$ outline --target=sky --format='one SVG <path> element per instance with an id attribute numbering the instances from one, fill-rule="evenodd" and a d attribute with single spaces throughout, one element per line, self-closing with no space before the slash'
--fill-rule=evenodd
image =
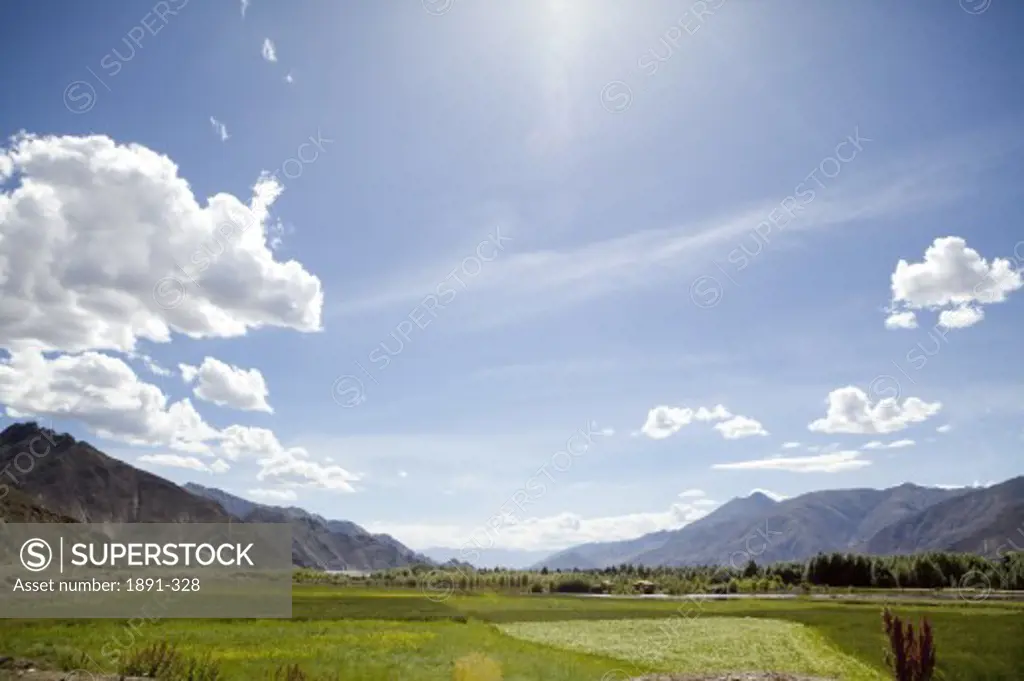
<path id="1" fill-rule="evenodd" d="M 501 4 L 443 0 L 373 3 L 166 0 L 153 3 L 3 3 L 0 40 L 8 64 L 0 110 L 0 399 L 6 423 L 32 418 L 177 483 L 196 482 L 261 502 L 296 506 L 392 534 L 407 545 L 545 550 L 681 527 L 730 499 L 759 489 L 779 499 L 819 489 L 986 485 L 1022 474 L 1024 395 L 1019 352 L 1024 308 L 1024 87 L 1024 6 L 1006 0 L 822 2 L 535 0 Z"/>

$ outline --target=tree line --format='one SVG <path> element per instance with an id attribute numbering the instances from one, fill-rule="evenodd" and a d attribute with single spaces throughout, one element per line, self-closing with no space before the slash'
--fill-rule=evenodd
<path id="1" fill-rule="evenodd" d="M 430 565 L 422 564 L 374 572 L 363 576 L 335 575 L 306 570 L 297 574 L 298 581 L 368 584 L 372 586 L 418 588 L 425 591 L 466 592 L 485 590 L 529 592 L 598 593 L 634 593 L 641 591 L 671 594 L 769 592 L 831 588 L 928 589 L 1024 590 L 1024 552 L 1006 553 L 995 559 L 972 554 L 930 552 L 910 555 L 878 556 L 843 553 L 819 554 L 805 561 L 782 562 L 762 566 L 751 560 L 742 566 L 707 566 L 655 567 L 625 564 L 594 570 L 518 570 L 499 568 L 475 569 L 465 564 Z"/>

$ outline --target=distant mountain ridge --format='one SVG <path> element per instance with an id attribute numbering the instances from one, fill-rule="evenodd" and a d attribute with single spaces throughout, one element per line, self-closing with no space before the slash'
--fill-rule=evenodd
<path id="1" fill-rule="evenodd" d="M 430 559 L 408 548 L 387 534 L 373 534 L 353 522 L 341 520 L 329 520 L 298 507 L 280 507 L 256 503 L 215 488 L 210 488 L 188 482 L 183 488 L 196 496 L 214 501 L 234 516 L 245 522 L 257 522 L 272 523 L 287 522 L 292 525 L 293 539 L 293 563 L 299 566 L 329 570 L 349 570 L 368 571 L 407 566 L 418 563 L 433 564 Z"/>
<path id="2" fill-rule="evenodd" d="M 386 534 L 374 535 L 353 523 L 342 520 L 329 521 L 296 507 L 282 508 L 260 505 L 216 489 L 190 484 L 184 487 L 109 456 L 86 442 L 30 422 L 13 424 L 0 432 L 0 470 L 19 471 L 16 482 L 5 479 L 0 485 L 0 520 L 12 522 L 159 522 L 163 523 L 226 522 L 235 518 L 243 522 L 292 523 L 293 532 L 293 563 L 298 566 L 337 570 L 378 570 L 429 561 Z"/>
<path id="3" fill-rule="evenodd" d="M 1024 541 L 1024 476 L 984 489 L 944 489 L 924 487 L 908 483 L 884 490 L 862 489 L 818 491 L 777 502 L 761 494 L 735 499 L 682 529 L 652 533 L 631 540 L 582 544 L 560 551 L 533 566 L 554 569 L 600 569 L 623 563 L 652 566 L 724 565 L 752 560 L 761 563 L 805 560 L 819 553 L 840 552 L 886 554 L 941 550 L 978 552 L 1010 537 L 1019 527 L 1018 544 Z"/>
<path id="4" fill-rule="evenodd" d="M 423 554 L 438 563 L 443 564 L 453 560 L 462 564 L 469 564 L 476 568 L 494 568 L 499 567 L 511 569 L 525 569 L 549 556 L 553 551 L 508 549 L 496 547 L 487 549 L 477 548 L 468 549 L 445 547 L 433 547 L 422 550 Z"/>

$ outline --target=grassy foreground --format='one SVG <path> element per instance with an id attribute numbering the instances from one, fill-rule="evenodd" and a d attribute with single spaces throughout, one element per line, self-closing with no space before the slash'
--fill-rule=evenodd
<path id="1" fill-rule="evenodd" d="M 398 679 L 414 681 L 491 678 L 498 668 L 505 680 L 597 681 L 614 671 L 725 669 L 730 662 L 742 667 L 768 670 L 789 660 L 807 670 L 837 664 L 833 672 L 856 681 L 884 673 L 879 603 L 750 600 L 691 603 L 521 595 L 456 595 L 438 603 L 414 591 L 379 591 L 318 586 L 296 586 L 292 620 L 168 620 L 142 623 L 132 630 L 123 620 L 0 620 L 0 652 L 74 666 L 70 661 L 83 652 L 109 668 L 131 648 L 166 640 L 193 654 L 208 654 L 219 662 L 227 680 L 258 681 L 283 664 L 298 663 L 308 672 L 328 677 L 370 681 Z M 1020 604 L 914 603 L 892 605 L 897 614 L 914 620 L 927 615 L 935 629 L 940 672 L 947 681 L 1020 679 L 1024 664 L 1024 608 Z M 665 655 L 652 657 L 630 652 L 624 640 L 641 647 L 650 636 L 665 640 L 665 631 L 680 632 Z M 492 671 L 474 675 L 473 665 Z M 728 652 L 715 659 L 715 649 Z"/>

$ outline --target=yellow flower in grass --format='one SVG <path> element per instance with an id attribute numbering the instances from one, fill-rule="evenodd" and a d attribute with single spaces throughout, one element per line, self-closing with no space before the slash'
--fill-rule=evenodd
<path id="1" fill-rule="evenodd" d="M 502 681 L 503 677 L 500 664 L 492 658 L 480 653 L 474 653 L 456 660 L 453 673 L 453 681 Z"/>

